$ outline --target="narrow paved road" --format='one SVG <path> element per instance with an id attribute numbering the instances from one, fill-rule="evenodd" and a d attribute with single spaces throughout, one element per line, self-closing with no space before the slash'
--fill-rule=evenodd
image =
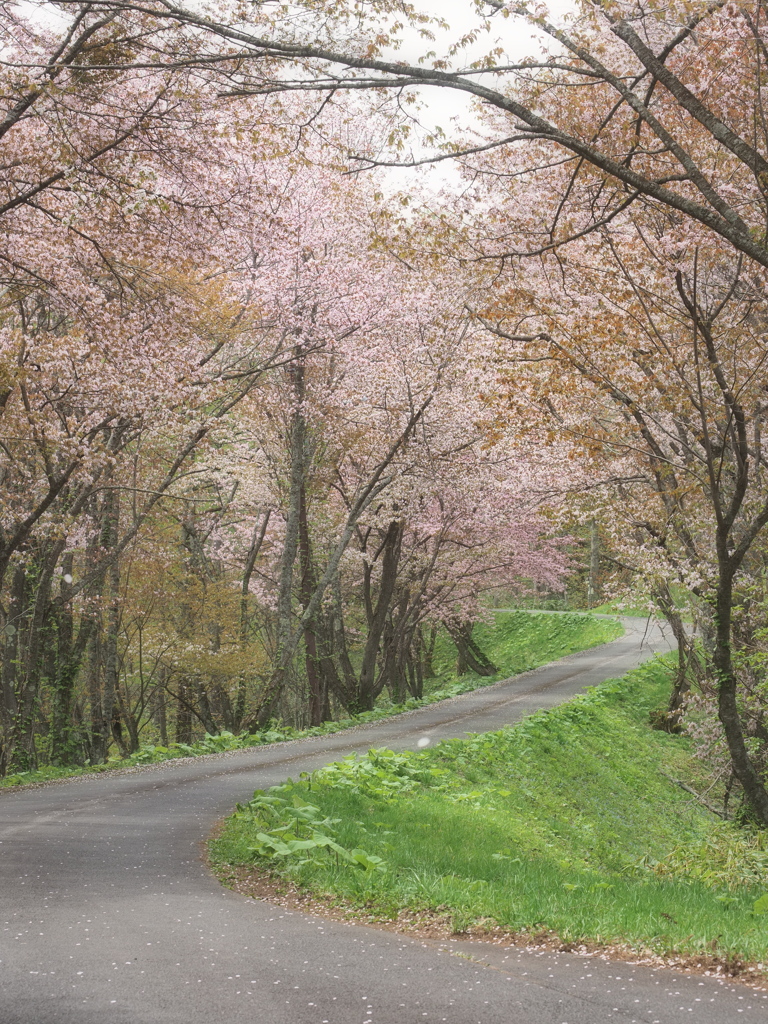
<path id="1" fill-rule="evenodd" d="M 425 736 L 433 740 L 501 726 L 534 709 L 561 702 L 588 685 L 625 672 L 666 642 L 655 632 L 643 637 L 644 622 L 630 619 L 627 637 L 493 687 L 387 721 L 341 734 L 26 790 L 0 792 L 0 1024 L 242 1024 L 431 1024 L 591 1024 L 694 1021 L 708 1024 L 767 1019 L 768 999 L 749 989 L 676 973 L 576 957 L 458 943 L 448 949 L 384 932 L 307 917 L 242 897 L 221 888 L 202 865 L 200 848 L 213 822 L 257 787 L 263 788 L 352 751 L 385 744 L 406 749 Z"/>

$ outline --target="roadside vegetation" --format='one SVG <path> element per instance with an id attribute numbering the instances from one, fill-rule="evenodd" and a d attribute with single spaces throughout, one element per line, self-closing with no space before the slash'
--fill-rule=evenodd
<path id="1" fill-rule="evenodd" d="M 476 640 L 498 670 L 493 676 L 481 677 L 472 672 L 456 676 L 457 650 L 446 632 L 439 634 L 435 644 L 434 667 L 435 675 L 426 682 L 424 698 L 396 703 L 383 694 L 373 710 L 302 730 L 274 722 L 259 732 L 234 734 L 227 731 L 214 735 L 207 734 L 195 743 L 146 744 L 128 757 L 113 756 L 103 763 L 78 767 L 47 765 L 35 770 L 13 772 L 0 779 L 0 788 L 4 788 L 157 763 L 178 758 L 193 757 L 313 736 L 324 735 L 385 718 L 459 695 L 547 663 L 560 657 L 610 641 L 621 635 L 622 629 L 618 622 L 597 619 L 585 614 L 554 615 L 515 612 L 497 613 L 493 622 L 475 627 Z"/>
<path id="2" fill-rule="evenodd" d="M 689 738 L 654 731 L 648 724 L 650 711 L 664 704 L 670 688 L 670 667 L 660 659 L 567 703 L 498 732 L 444 742 L 429 751 L 409 754 L 375 749 L 363 758 L 351 757 L 286 785 L 255 793 L 252 802 L 240 806 L 211 845 L 211 859 L 223 880 L 232 879 L 234 865 L 275 873 L 326 902 L 351 907 L 366 919 L 395 920 L 400 915 L 447 922 L 454 932 L 469 930 L 531 937 L 556 936 L 564 943 L 621 945 L 666 956 L 699 956 L 713 963 L 765 965 L 768 960 L 768 848 L 767 836 L 719 818 L 679 784 L 704 790 L 703 764 L 694 757 Z"/>

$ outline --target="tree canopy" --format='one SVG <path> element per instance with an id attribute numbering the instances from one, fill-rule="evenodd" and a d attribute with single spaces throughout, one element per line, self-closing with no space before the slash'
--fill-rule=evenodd
<path id="1" fill-rule="evenodd" d="M 670 723 L 678 728 L 694 672 L 700 707 L 717 716 L 721 750 L 756 819 L 767 825 L 763 558 L 768 506 L 764 471 L 768 169 L 765 110 L 765 4 L 586 0 L 559 22 L 538 4 L 466 0 L 472 27 L 439 53 L 444 20 L 400 0 L 190 5 L 154 0 L 43 0 L 36 4 L 3 3 L 0 136 L 0 625 L 3 631 L 0 771 L 46 758 L 99 762 L 111 746 L 135 750 L 143 735 L 262 728 L 274 715 L 317 725 L 338 710 L 366 711 L 385 689 L 394 700 L 421 693 L 439 628 L 449 631 L 465 664 L 488 671 L 471 633 L 489 591 L 557 592 L 578 559 L 578 533 L 586 524 L 618 583 L 646 592 L 670 619 L 681 651 Z M 471 96 L 473 116 L 448 130 L 423 131 L 413 99 L 429 88 Z M 387 168 L 449 161 L 462 176 L 452 192 L 421 177 L 398 193 Z M 520 58 L 515 40 L 523 27 L 541 40 L 535 53 Z M 679 604 L 688 602 L 702 639 L 693 639 Z M 417 38 L 424 48 L 416 62 L 399 59 Z"/>

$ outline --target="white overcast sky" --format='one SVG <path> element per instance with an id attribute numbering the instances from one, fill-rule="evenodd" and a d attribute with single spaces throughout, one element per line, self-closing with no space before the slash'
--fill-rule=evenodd
<path id="1" fill-rule="evenodd" d="M 395 59 L 416 63 L 425 50 L 432 49 L 439 55 L 445 53 L 453 42 L 477 26 L 478 18 L 471 0 L 415 0 L 415 6 L 420 10 L 443 18 L 450 26 L 450 30 L 436 33 L 435 42 L 430 44 L 413 31 L 407 33 L 400 49 L 390 54 Z M 504 18 L 496 16 L 490 19 L 491 29 L 489 33 L 483 33 L 476 44 L 464 51 L 463 63 L 467 64 L 478 58 L 500 43 L 511 61 L 541 52 L 540 38 L 518 18 Z M 452 126 L 467 125 L 472 119 L 470 96 L 453 90 L 427 87 L 419 91 L 424 108 L 419 117 L 424 127 L 430 130 L 439 125 L 449 136 Z M 559 23 L 576 9 L 573 0 L 548 0 L 552 22 Z M 431 172 L 437 180 L 434 185 L 447 184 L 456 179 L 449 162 L 440 164 Z M 413 171 L 393 171 L 391 177 L 397 187 L 407 188 L 408 175 L 412 175 Z M 457 56 L 455 66 L 460 63 Z"/>
<path id="2" fill-rule="evenodd" d="M 445 54 L 456 40 L 478 26 L 479 19 L 472 0 L 412 0 L 417 9 L 444 19 L 450 26 L 449 30 L 436 31 L 434 43 L 424 39 L 415 31 L 406 31 L 400 49 L 386 53 L 386 57 L 415 64 L 427 50 L 433 50 L 439 55 Z M 520 18 L 490 17 L 491 29 L 454 59 L 454 67 L 469 64 L 500 43 L 510 60 L 517 60 L 541 51 L 536 35 Z M 472 101 L 468 95 L 449 89 L 427 87 L 418 92 L 423 107 L 418 118 L 427 131 L 439 126 L 450 136 L 452 128 L 469 125 L 473 118 L 471 107 Z M 37 17 L 49 22 L 61 16 L 52 0 L 18 0 L 22 9 L 35 10 Z M 443 162 L 430 171 L 430 182 L 433 187 L 457 183 L 458 179 L 449 162 Z M 548 0 L 552 20 L 557 23 L 575 9 L 575 0 Z M 394 187 L 407 189 L 409 180 L 413 181 L 413 170 L 394 170 L 388 176 Z M 185 6 L 195 8 L 202 0 L 182 0 Z M 416 150 L 416 155 L 427 155 L 425 151 Z"/>

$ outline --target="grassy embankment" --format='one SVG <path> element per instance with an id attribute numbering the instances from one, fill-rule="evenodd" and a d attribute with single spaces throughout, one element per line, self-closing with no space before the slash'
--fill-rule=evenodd
<path id="1" fill-rule="evenodd" d="M 649 711 L 663 703 L 669 688 L 669 670 L 657 661 L 555 709 L 534 715 L 515 727 L 437 746 L 418 755 L 375 751 L 361 760 L 349 759 L 315 773 L 312 778 L 259 794 L 231 818 L 211 847 L 211 858 L 222 880 L 232 879 L 231 865 L 250 864 L 281 873 L 328 902 L 356 908 L 369 919 L 392 919 L 403 913 L 448 918 L 457 932 L 475 925 L 522 935 L 557 934 L 562 941 L 628 946 L 665 955 L 700 956 L 765 965 L 768 954 L 768 841 L 717 818 L 666 776 L 704 788 L 688 739 L 652 731 L 648 726 Z"/>
<path id="2" fill-rule="evenodd" d="M 235 735 L 225 732 L 216 736 L 206 736 L 194 744 L 147 744 L 127 758 L 113 756 L 104 764 L 74 768 L 46 764 L 36 770 L 11 773 L 0 780 L 0 788 L 45 782 L 51 780 L 157 763 L 178 758 L 197 756 L 311 736 L 328 734 L 368 722 L 375 721 L 464 693 L 577 651 L 598 645 L 621 635 L 621 628 L 617 623 L 576 614 L 562 616 L 532 615 L 521 612 L 510 614 L 498 614 L 496 624 L 478 626 L 476 637 L 500 671 L 491 678 L 481 678 L 471 673 L 457 679 L 453 670 L 457 652 L 446 634 L 437 637 L 434 660 L 435 676 L 426 682 L 424 699 L 410 699 L 403 704 L 394 704 L 383 696 L 373 711 L 303 730 L 279 726 L 256 733 Z"/>

